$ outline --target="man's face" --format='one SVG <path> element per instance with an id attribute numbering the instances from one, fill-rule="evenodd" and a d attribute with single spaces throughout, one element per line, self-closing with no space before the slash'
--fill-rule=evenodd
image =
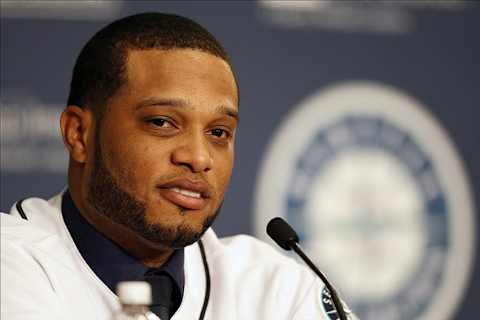
<path id="1" fill-rule="evenodd" d="M 196 241 L 213 220 L 222 202 L 230 177 L 233 164 L 235 131 L 237 123 L 238 98 L 235 80 L 228 64 L 220 58 L 197 50 L 181 49 L 175 50 L 146 50 L 129 52 L 126 67 L 127 81 L 109 100 L 105 113 L 97 129 L 88 190 L 88 201 L 97 212 L 126 227 L 145 240 L 158 245 L 172 247 L 184 246 Z"/>

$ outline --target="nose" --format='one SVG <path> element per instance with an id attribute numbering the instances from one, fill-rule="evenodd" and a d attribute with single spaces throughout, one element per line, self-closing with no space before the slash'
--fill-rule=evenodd
<path id="1" fill-rule="evenodd" d="M 188 167 L 192 172 L 196 173 L 205 172 L 211 170 L 213 163 L 212 155 L 209 149 L 208 141 L 207 141 L 203 134 L 196 134 L 185 137 L 185 141 L 181 144 L 173 151 L 172 156 L 172 162 L 177 165 L 182 166 Z"/>

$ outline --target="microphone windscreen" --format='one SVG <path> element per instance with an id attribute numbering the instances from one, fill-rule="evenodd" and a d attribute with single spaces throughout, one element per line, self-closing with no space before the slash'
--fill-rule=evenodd
<path id="1" fill-rule="evenodd" d="M 296 233 L 290 225 L 286 221 L 279 217 L 274 217 L 267 225 L 266 232 L 279 246 L 286 250 L 291 250 L 289 242 L 293 241 L 298 243 L 299 239 L 298 235 Z"/>

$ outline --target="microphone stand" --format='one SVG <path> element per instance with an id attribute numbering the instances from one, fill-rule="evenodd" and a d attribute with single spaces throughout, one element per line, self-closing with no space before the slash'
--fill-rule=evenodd
<path id="1" fill-rule="evenodd" d="M 331 297 L 338 314 L 340 320 L 348 320 L 348 319 L 343 308 L 342 302 L 340 300 L 336 291 L 326 278 L 314 264 L 305 254 L 300 248 L 296 241 L 292 239 L 287 241 L 287 242 L 291 249 L 293 249 L 301 258 L 311 269 L 314 273 L 318 275 L 325 285 L 327 289 L 330 293 Z"/>

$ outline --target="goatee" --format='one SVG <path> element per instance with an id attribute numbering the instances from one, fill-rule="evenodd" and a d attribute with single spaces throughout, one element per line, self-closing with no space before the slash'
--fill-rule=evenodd
<path id="1" fill-rule="evenodd" d="M 172 248 L 181 248 L 194 243 L 199 240 L 204 233 L 211 225 L 220 211 L 220 207 L 213 215 L 208 216 L 204 222 L 200 231 L 194 229 L 186 224 L 182 224 L 174 227 L 157 224 L 151 224 L 146 221 L 145 214 L 146 209 L 145 204 L 139 201 L 120 187 L 106 167 L 102 158 L 101 149 L 99 139 L 99 132 L 97 129 L 95 140 L 95 166 L 90 179 L 87 198 L 89 202 L 96 210 L 100 214 L 108 218 L 112 221 L 129 229 L 139 236 L 155 244 Z M 161 215 L 161 211 L 157 214 Z"/>

